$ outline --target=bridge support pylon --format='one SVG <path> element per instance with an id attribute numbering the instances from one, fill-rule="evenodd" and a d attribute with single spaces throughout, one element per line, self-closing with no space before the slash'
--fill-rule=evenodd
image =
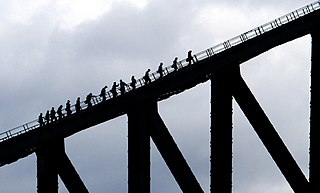
<path id="1" fill-rule="evenodd" d="M 181 189 L 185 193 L 202 193 L 204 192 L 195 177 L 166 126 L 158 113 L 157 102 L 150 102 L 138 105 L 128 112 L 128 123 L 129 127 L 128 136 L 128 150 L 129 162 L 128 171 L 129 175 L 128 186 L 129 193 L 150 193 L 150 136 L 160 153 Z"/>
<path id="2" fill-rule="evenodd" d="M 319 192 L 320 190 L 319 186 L 320 180 L 320 140 L 320 118 L 319 120 L 320 114 L 320 28 L 311 33 L 312 40 L 311 67 L 311 94 L 310 127 L 310 145 L 309 176 L 309 180 L 311 188 L 315 192 Z"/>
<path id="3" fill-rule="evenodd" d="M 150 193 L 150 134 L 148 128 L 147 122 L 148 118 L 148 111 L 146 106 L 144 105 L 139 106 L 137 105 L 128 112 L 128 173 L 128 193 Z"/>
<path id="4" fill-rule="evenodd" d="M 279 135 L 256 99 L 243 79 L 239 71 L 238 75 L 235 75 L 236 78 L 233 86 L 233 94 L 234 98 L 245 115 L 255 131 L 266 148 L 289 184 L 295 193 L 309 193 L 309 183 L 301 170 Z"/>
<path id="5" fill-rule="evenodd" d="M 232 191 L 232 125 L 232 82 L 234 82 L 230 80 L 233 76 L 232 71 L 228 71 L 220 72 L 212 76 L 211 81 L 211 140 L 210 144 L 211 148 L 211 163 L 210 174 L 211 178 L 210 189 L 211 193 L 231 193 Z"/>
<path id="6" fill-rule="evenodd" d="M 36 154 L 37 156 L 37 181 L 38 185 L 37 190 L 38 193 L 58 193 L 58 174 L 70 193 L 87 193 L 89 192 L 82 181 L 65 152 L 64 140 L 60 140 L 60 141 L 48 144 L 43 145 L 37 148 Z"/>
<path id="7" fill-rule="evenodd" d="M 58 193 L 58 176 L 57 171 L 55 165 L 56 154 L 57 152 L 56 148 L 59 149 L 56 147 L 49 146 L 47 147 L 42 147 L 38 148 L 38 151 L 36 151 L 37 159 L 37 192 L 40 193 Z"/>

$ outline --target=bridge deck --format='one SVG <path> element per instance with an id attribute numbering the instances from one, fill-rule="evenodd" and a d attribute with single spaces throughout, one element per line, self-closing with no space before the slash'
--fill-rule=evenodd
<path id="1" fill-rule="evenodd" d="M 199 53 L 195 55 L 195 63 L 189 66 L 185 59 L 179 62 L 179 70 L 175 71 L 170 67 L 164 68 L 164 77 L 160 78 L 157 73 L 151 73 L 151 83 L 145 85 L 142 79 L 137 80 L 137 88 L 133 90 L 128 90 L 125 94 L 112 98 L 109 92 L 107 95 L 107 100 L 103 101 L 99 98 L 93 99 L 94 105 L 88 109 L 82 101 L 83 110 L 78 113 L 73 112 L 73 114 L 62 119 L 39 128 L 37 120 L 32 121 L 28 123 L 0 134 L 0 165 L 8 164 L 26 156 L 34 152 L 36 147 L 47 142 L 68 137 L 76 133 L 119 116 L 127 113 L 128 109 L 132 108 L 132 104 L 142 103 L 145 101 L 160 101 L 182 92 L 210 79 L 218 71 L 236 67 L 248 60 L 275 47 L 308 34 L 320 27 L 320 1 L 313 3 L 256 28 Z"/>

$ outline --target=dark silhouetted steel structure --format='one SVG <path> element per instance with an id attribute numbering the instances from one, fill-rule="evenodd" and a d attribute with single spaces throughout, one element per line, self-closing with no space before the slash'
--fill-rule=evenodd
<path id="1" fill-rule="evenodd" d="M 320 0 L 313 3 L 208 49 L 193 56 L 194 61 L 190 66 L 185 59 L 178 63 L 179 70 L 175 70 L 170 67 L 163 68 L 163 77 L 156 73 L 150 74 L 151 82 L 145 85 L 142 78 L 137 80 L 136 89 L 128 89 L 114 98 L 110 92 L 106 93 L 106 98 L 99 97 L 93 98 L 93 105 L 89 107 L 82 102 L 82 111 L 76 113 L 73 105 L 72 114 L 46 125 L 40 127 L 36 120 L 0 134 L 0 165 L 9 164 L 33 153 L 37 154 L 37 165 L 38 193 L 58 193 L 58 174 L 70 193 L 84 193 L 89 191 L 70 161 L 65 151 L 64 139 L 76 133 L 124 114 L 128 115 L 128 193 L 150 193 L 150 137 L 153 141 L 181 189 L 184 193 L 200 193 L 204 192 L 183 156 L 158 112 L 157 103 L 211 79 L 211 172 L 211 185 L 210 192 L 215 193 L 232 193 L 232 103 L 234 98 L 295 193 L 313 193 L 320 192 L 318 184 L 320 180 L 320 119 L 320 82 Z M 309 179 L 306 178 L 247 85 L 241 75 L 240 68 L 242 63 L 277 46 L 309 34 L 312 39 L 310 130 L 310 152 Z"/>

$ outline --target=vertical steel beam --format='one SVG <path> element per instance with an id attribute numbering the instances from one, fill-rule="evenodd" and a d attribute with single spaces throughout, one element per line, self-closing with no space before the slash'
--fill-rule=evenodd
<path id="1" fill-rule="evenodd" d="M 235 99 L 246 116 L 248 120 L 253 127 L 266 148 L 284 176 L 291 187 L 295 193 L 305 193 L 309 191 L 309 184 L 307 180 L 294 159 L 280 137 L 270 121 L 244 81 L 241 76 L 239 71 L 239 74 L 235 82 L 233 93 Z"/>
<path id="2" fill-rule="evenodd" d="M 187 163 L 178 147 L 160 116 L 157 109 L 157 104 L 155 103 L 150 109 L 149 113 L 150 117 L 148 125 L 150 125 L 151 135 L 152 139 L 170 170 L 181 189 L 183 193 L 202 193 L 204 192 L 195 177 Z"/>
<path id="3" fill-rule="evenodd" d="M 211 81 L 211 166 L 210 170 L 211 182 L 210 187 L 211 193 L 232 193 L 232 125 L 232 80 L 233 76 L 232 76 L 234 69 L 230 69 L 229 71 L 218 72 L 212 76 Z"/>
<path id="4" fill-rule="evenodd" d="M 61 149 L 60 145 L 62 144 L 60 143 L 59 142 L 59 147 L 55 144 L 49 144 L 43 145 L 37 149 L 36 153 L 37 157 L 37 192 L 40 193 L 58 193 L 58 174 L 57 170 L 56 163 L 58 159 L 58 153 Z"/>
<path id="5" fill-rule="evenodd" d="M 145 105 L 137 106 L 132 109 L 127 113 L 128 119 L 128 193 L 150 193 L 150 135 L 147 126 L 148 112 Z"/>
<path id="6" fill-rule="evenodd" d="M 42 152 L 37 152 L 37 192 L 40 193 L 58 193 L 58 176 L 56 170 L 55 172 L 55 167 L 52 167 L 53 164 L 51 160 L 49 161 L 47 160 L 47 156 Z"/>
<path id="7" fill-rule="evenodd" d="M 312 188 L 316 193 L 320 191 L 319 185 L 320 181 L 320 30 L 317 30 L 311 33 L 312 40 L 311 67 L 311 95 L 310 128 L 310 147 L 309 180 L 310 184 Z"/>

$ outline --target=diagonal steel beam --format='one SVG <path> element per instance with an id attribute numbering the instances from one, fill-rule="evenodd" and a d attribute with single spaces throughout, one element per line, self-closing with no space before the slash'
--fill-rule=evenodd
<path id="1" fill-rule="evenodd" d="M 307 180 L 282 140 L 271 123 L 268 118 L 241 76 L 240 71 L 234 76 L 237 76 L 236 81 L 234 81 L 234 86 L 233 95 L 238 104 L 253 127 L 259 137 L 286 179 L 295 193 L 304 193 L 308 192 L 309 185 Z"/>
<path id="2" fill-rule="evenodd" d="M 72 163 L 65 152 L 64 152 L 60 154 L 58 169 L 57 170 L 60 177 L 63 182 L 70 193 L 87 193 L 89 192 L 86 187 L 82 180 L 78 174 Z"/>
<path id="3" fill-rule="evenodd" d="M 157 108 L 156 102 L 150 109 L 149 113 L 150 117 L 148 123 L 150 130 L 151 137 L 170 170 L 181 189 L 185 193 L 204 193 L 200 185 L 194 175 L 191 169 L 188 165 L 177 145 L 159 114 Z"/>

